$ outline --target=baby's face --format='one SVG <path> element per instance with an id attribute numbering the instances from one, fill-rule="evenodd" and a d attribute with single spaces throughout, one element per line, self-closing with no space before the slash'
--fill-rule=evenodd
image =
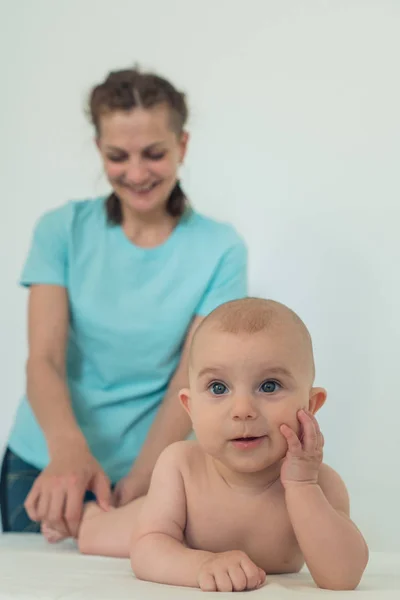
<path id="1" fill-rule="evenodd" d="M 287 443 L 280 431 L 280 426 L 285 423 L 298 433 L 300 428 L 296 413 L 302 408 L 310 408 L 310 398 L 312 394 L 312 365 L 304 341 L 296 327 L 280 325 L 255 334 L 235 334 L 222 332 L 213 327 L 203 333 L 195 346 L 190 371 L 190 389 L 188 407 L 197 439 L 205 451 L 234 471 L 243 472 L 257 472 L 272 466 L 286 455 Z M 184 393 L 181 397 L 184 402 Z"/>

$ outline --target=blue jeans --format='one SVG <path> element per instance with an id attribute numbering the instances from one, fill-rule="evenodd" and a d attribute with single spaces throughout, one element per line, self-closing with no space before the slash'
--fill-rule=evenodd
<path id="1" fill-rule="evenodd" d="M 4 532 L 23 532 L 40 533 L 40 524 L 31 520 L 25 510 L 24 505 L 26 499 L 36 478 L 40 475 L 41 471 L 23 460 L 7 448 L 2 462 L 0 481 L 0 503 L 2 526 Z M 95 500 L 95 496 L 91 492 L 87 492 L 85 498 L 85 502 Z"/>
<path id="2" fill-rule="evenodd" d="M 40 533 L 40 523 L 32 522 L 25 510 L 24 503 L 35 480 L 41 471 L 24 461 L 7 448 L 3 459 L 0 482 L 0 503 L 3 532 L 25 532 Z"/>

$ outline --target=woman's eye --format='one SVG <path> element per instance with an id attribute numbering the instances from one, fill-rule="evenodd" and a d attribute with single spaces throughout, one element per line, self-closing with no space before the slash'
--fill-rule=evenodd
<path id="1" fill-rule="evenodd" d="M 267 393 L 273 393 L 277 391 L 281 387 L 279 383 L 270 379 L 262 384 L 260 388 L 262 392 Z"/>
<path id="2" fill-rule="evenodd" d="M 158 161 L 162 160 L 165 156 L 165 155 L 164 151 L 163 153 L 152 154 L 146 155 L 146 158 L 153 161 Z"/>
<path id="3" fill-rule="evenodd" d="M 123 156 L 109 156 L 107 157 L 111 162 L 120 163 L 125 161 L 127 157 Z"/>
<path id="4" fill-rule="evenodd" d="M 221 395 L 225 394 L 228 390 L 228 388 L 223 383 L 219 382 L 216 382 L 212 384 L 209 388 L 212 394 L 217 395 Z"/>

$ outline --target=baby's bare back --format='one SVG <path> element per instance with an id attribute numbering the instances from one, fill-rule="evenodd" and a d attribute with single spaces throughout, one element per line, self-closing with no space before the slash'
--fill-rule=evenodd
<path id="1" fill-rule="evenodd" d="M 185 487 L 187 506 L 187 518 L 185 532 L 186 543 L 190 548 L 215 552 L 223 552 L 231 550 L 243 550 L 253 562 L 267 573 L 285 573 L 298 571 L 302 567 L 304 560 L 287 514 L 283 487 L 278 479 L 269 489 L 261 492 L 247 491 L 231 488 L 217 472 L 211 460 L 196 443 L 189 443 L 187 447 L 187 453 L 183 460 L 182 473 Z"/>

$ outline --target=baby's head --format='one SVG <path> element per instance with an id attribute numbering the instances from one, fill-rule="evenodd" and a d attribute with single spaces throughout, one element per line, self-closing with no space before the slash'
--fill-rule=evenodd
<path id="1" fill-rule="evenodd" d="M 322 388 L 313 388 L 314 376 L 314 362 L 311 338 L 306 326 L 294 312 L 282 304 L 269 300 L 249 298 L 223 304 L 203 320 L 194 336 L 191 348 L 189 370 L 190 389 L 182 390 L 179 398 L 190 415 L 198 442 L 205 451 L 234 471 L 255 472 L 271 467 L 285 456 L 288 444 L 279 429 L 284 422 L 298 432 L 299 428 L 297 413 L 303 407 L 314 413 L 324 404 L 326 393 Z"/>

